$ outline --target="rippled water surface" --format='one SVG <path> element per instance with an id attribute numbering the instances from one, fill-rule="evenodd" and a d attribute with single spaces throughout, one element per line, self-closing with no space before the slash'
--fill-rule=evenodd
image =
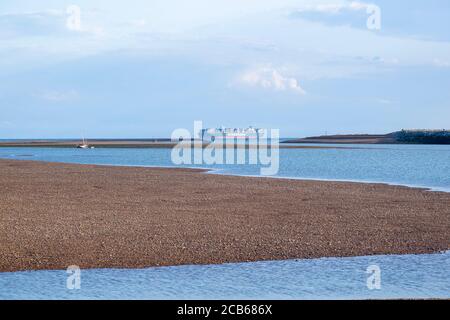
<path id="1" fill-rule="evenodd" d="M 345 145 L 356 149 L 281 149 L 280 153 L 278 177 L 336 180 L 344 180 L 370 182 L 380 182 L 433 188 L 437 190 L 450 191 L 450 145 L 439 146 L 435 145 Z M 117 149 L 100 149 L 84 150 L 68 148 L 0 148 L 0 158 L 36 160 L 90 164 L 134 165 L 143 166 L 174 166 L 171 160 L 171 149 L 135 149 L 131 148 Z M 216 169 L 215 173 L 246 175 L 260 175 L 260 167 L 256 165 L 218 165 L 210 166 L 202 164 L 196 166 Z M 197 165 L 188 165 L 194 167 Z"/>
<path id="2" fill-rule="evenodd" d="M 277 261 L 218 265 L 165 267 L 132 270 L 114 269 L 81 270 L 81 290 L 67 290 L 66 283 L 68 274 L 64 271 L 39 271 L 8 273 L 0 273 L 0 299 L 333 299 L 354 298 L 358 299 L 385 298 L 450 298 L 450 252 L 443 254 L 363 257 L 349 258 L 329 258 L 306 260 Z M 381 290 L 369 290 L 367 286 L 367 268 L 372 265 L 377 265 L 381 271 Z"/>

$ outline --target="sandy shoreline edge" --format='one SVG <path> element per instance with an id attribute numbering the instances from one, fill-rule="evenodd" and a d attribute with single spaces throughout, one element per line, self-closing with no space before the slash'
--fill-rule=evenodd
<path id="1" fill-rule="evenodd" d="M 355 183 L 285 179 L 266 179 L 215 174 L 198 174 L 204 169 L 157 168 L 86 165 L 38 162 L 23 160 L 0 160 L 0 271 L 11 271 L 45 269 L 64 269 L 74 264 L 84 268 L 133 268 L 189 264 L 205 264 L 305 258 L 356 256 L 379 254 L 431 253 L 450 250 L 450 194 L 382 184 Z"/>

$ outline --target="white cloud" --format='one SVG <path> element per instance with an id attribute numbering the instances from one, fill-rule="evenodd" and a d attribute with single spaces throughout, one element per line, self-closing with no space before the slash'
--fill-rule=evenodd
<path id="1" fill-rule="evenodd" d="M 310 4 L 306 4 L 298 8 L 297 12 L 301 13 L 304 12 L 315 12 L 333 14 L 337 14 L 348 10 L 352 11 L 356 11 L 367 10 L 370 6 L 370 4 L 358 1 L 346 2 L 339 1 L 339 2 L 332 3 Z"/>
<path id="2" fill-rule="evenodd" d="M 64 13 L 62 10 L 54 9 L 48 9 L 44 10 L 36 11 L 31 11 L 11 13 L 4 13 L 0 14 L 0 18 L 17 18 L 30 17 L 39 18 L 56 17 L 60 17 L 64 15 Z"/>
<path id="3" fill-rule="evenodd" d="M 64 102 L 73 100 L 79 97 L 79 95 L 77 91 L 73 90 L 68 90 L 70 91 L 49 91 L 36 95 L 40 98 L 51 102 Z"/>
<path id="4" fill-rule="evenodd" d="M 433 62 L 436 67 L 446 68 L 450 67 L 450 61 L 446 60 L 436 59 L 435 58 Z"/>
<path id="5" fill-rule="evenodd" d="M 238 83 L 242 85 L 278 91 L 289 91 L 297 93 L 303 95 L 307 92 L 300 86 L 297 78 L 284 76 L 280 71 L 274 68 L 270 67 L 262 67 L 243 72 L 238 78 Z"/>
<path id="6" fill-rule="evenodd" d="M 17 13 L 7 19 L 0 14 L 0 68 L 3 74 L 7 68 L 11 72 L 42 64 L 42 58 L 48 64 L 88 57 L 107 52 L 127 51 L 150 56 L 190 57 L 207 64 L 222 65 L 262 65 L 270 60 L 274 66 L 289 65 L 289 72 L 277 70 L 281 74 L 301 74 L 302 81 L 313 79 L 348 77 L 363 74 L 379 73 L 398 67 L 423 65 L 430 66 L 444 66 L 450 51 L 450 43 L 426 41 L 386 34 L 382 36 L 365 29 L 348 26 L 334 26 L 326 23 L 327 19 L 317 22 L 306 19 L 291 19 L 285 15 L 298 8 L 299 12 L 308 10 L 333 13 L 360 12 L 369 5 L 364 2 L 339 0 L 247 0 L 216 0 L 223 6 L 194 0 L 200 9 L 200 2 L 206 8 L 194 12 L 191 2 L 182 6 L 183 10 L 172 12 L 170 8 L 177 7 L 173 1 L 164 1 L 154 5 L 147 5 L 128 11 L 121 4 L 81 6 L 81 31 L 69 32 L 66 24 L 68 15 L 62 5 L 59 10 L 28 11 L 21 20 Z M 243 14 L 241 6 L 246 7 Z M 28 15 L 37 18 L 32 20 Z"/>
<path id="7" fill-rule="evenodd" d="M 0 13 L 0 40 L 7 38 L 12 38 L 18 41 L 32 41 L 29 37 L 39 36 L 42 37 L 47 37 L 53 41 L 61 40 L 71 34 L 75 35 L 84 34 L 88 36 L 103 36 L 105 32 L 104 28 L 98 25 L 96 19 L 96 10 L 82 10 L 77 6 L 72 5 L 64 9 L 48 9 L 37 11 L 32 11 L 9 13 Z"/>
<path id="8" fill-rule="evenodd" d="M 380 104 L 388 105 L 393 104 L 393 101 L 388 99 L 383 98 L 379 98 L 378 100 L 377 98 L 377 102 Z"/>
<path id="9" fill-rule="evenodd" d="M 44 10 L 40 11 L 33 11 L 18 13 L 8 13 L 0 14 L 0 39 L 11 38 L 16 38 L 25 36 L 48 35 L 52 34 L 53 35 L 64 31 L 63 22 L 64 24 L 64 16 L 62 11 L 56 10 Z"/>
<path id="10" fill-rule="evenodd" d="M 9 121 L 1 121 L 0 124 L 0 128 L 9 128 L 13 127 L 13 123 Z"/>
<path id="11" fill-rule="evenodd" d="M 374 5 L 366 3 L 356 1 L 352 1 L 349 5 L 349 8 L 352 10 L 358 10 L 356 11 L 362 10 L 366 10 L 370 7 Z"/>
<path id="12" fill-rule="evenodd" d="M 136 28 L 142 28 L 146 26 L 147 26 L 148 23 L 147 23 L 146 19 L 135 19 L 137 20 L 132 20 L 130 23 L 130 25 Z"/>

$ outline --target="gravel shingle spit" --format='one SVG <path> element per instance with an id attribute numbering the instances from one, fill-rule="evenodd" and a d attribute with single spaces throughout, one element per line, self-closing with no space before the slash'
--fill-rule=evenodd
<path id="1" fill-rule="evenodd" d="M 83 268 L 129 268 L 189 264 L 212 264 L 249 261 L 384 254 L 428 253 L 450 249 L 450 194 L 389 185 L 254 178 L 204 174 L 199 170 L 100 166 L 5 160 L 0 160 L 0 271 L 44 269 L 63 269 L 75 264 Z"/>

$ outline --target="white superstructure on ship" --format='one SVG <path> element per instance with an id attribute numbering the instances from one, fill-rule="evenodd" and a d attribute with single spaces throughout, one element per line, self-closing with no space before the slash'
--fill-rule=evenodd
<path id="1" fill-rule="evenodd" d="M 225 140 L 238 139 L 245 139 L 243 140 L 250 139 L 255 139 L 262 138 L 265 134 L 264 129 L 257 128 L 251 127 L 245 128 L 227 128 L 223 127 L 219 128 L 209 128 L 201 130 L 201 136 L 202 140 L 207 141 Z"/>

